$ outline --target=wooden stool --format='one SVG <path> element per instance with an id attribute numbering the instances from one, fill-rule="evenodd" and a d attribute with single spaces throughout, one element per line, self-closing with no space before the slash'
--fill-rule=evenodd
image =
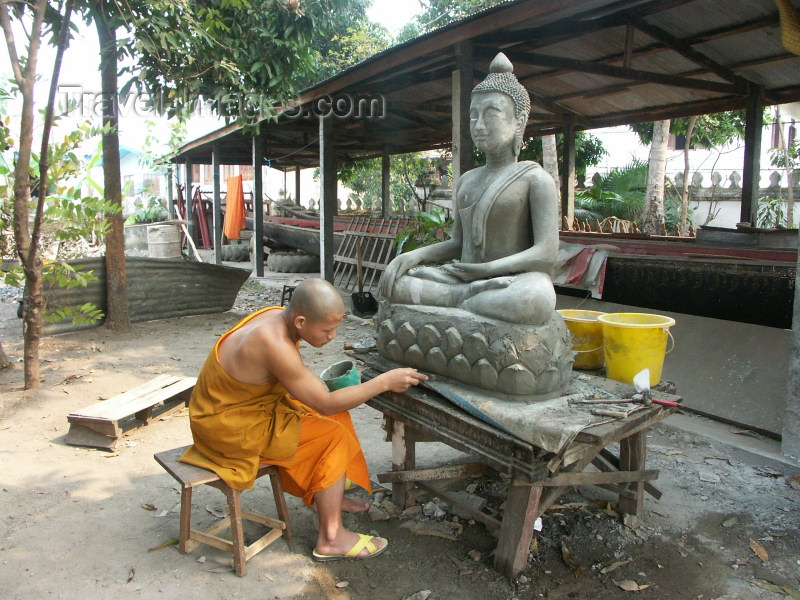
<path id="1" fill-rule="evenodd" d="M 185 446 L 155 454 L 154 459 L 181 484 L 181 501 L 179 551 L 183 554 L 190 552 L 200 544 L 208 545 L 233 554 L 233 562 L 236 573 L 240 577 L 246 575 L 246 561 L 268 546 L 282 535 L 288 539 L 292 538 L 287 507 L 277 467 L 270 465 L 261 465 L 257 473 L 256 478 L 269 474 L 278 515 L 282 520 L 274 519 L 252 512 L 242 510 L 240 499 L 242 491 L 230 488 L 215 472 L 177 461 L 190 446 Z M 209 485 L 222 491 L 227 499 L 229 516 L 221 520 L 205 531 L 191 529 L 192 492 L 193 488 L 200 485 Z M 242 520 L 248 520 L 272 528 L 269 532 L 248 546 L 244 546 L 244 537 Z M 227 540 L 218 536 L 225 528 L 230 528 L 232 540 Z"/>

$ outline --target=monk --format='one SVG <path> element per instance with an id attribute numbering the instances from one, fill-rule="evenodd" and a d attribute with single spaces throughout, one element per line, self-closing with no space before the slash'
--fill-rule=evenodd
<path id="1" fill-rule="evenodd" d="M 558 254 L 558 215 L 557 192 L 553 179 L 536 163 L 518 160 L 531 105 L 528 93 L 513 74 L 513 65 L 501 52 L 491 63 L 489 76 L 472 91 L 470 110 L 470 130 L 475 146 L 486 155 L 486 165 L 469 171 L 459 179 L 455 193 L 454 225 L 451 239 L 398 255 L 387 267 L 380 281 L 379 293 L 393 303 L 461 308 L 475 314 L 519 324 L 540 325 L 552 318 L 556 299 L 550 275 Z"/>
<path id="2" fill-rule="evenodd" d="M 378 556 L 389 545 L 386 539 L 351 532 L 343 526 L 341 511 L 359 512 L 367 510 L 370 503 L 344 497 L 346 477 L 371 493 L 371 488 L 365 460 L 347 411 L 386 391 L 402 392 L 427 377 L 408 367 L 386 372 L 367 382 L 331 392 L 304 364 L 297 348 L 302 340 L 319 349 L 334 339 L 345 312 L 341 296 L 331 284 L 321 279 L 309 279 L 297 286 L 286 309 L 269 307 L 250 315 L 218 340 L 202 369 L 190 400 L 190 421 L 194 444 L 180 460 L 215 472 L 233 489 L 252 488 L 260 462 L 278 465 L 284 489 L 317 510 L 319 521 L 319 530 L 313 557 L 319 561 Z"/>

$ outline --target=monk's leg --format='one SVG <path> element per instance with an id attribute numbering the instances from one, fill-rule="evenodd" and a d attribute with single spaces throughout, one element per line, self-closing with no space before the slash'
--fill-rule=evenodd
<path id="1" fill-rule="evenodd" d="M 328 555 L 345 555 L 359 540 L 359 535 L 346 529 L 343 524 L 341 513 L 344 494 L 345 478 L 344 475 L 331 486 L 314 494 L 314 502 L 317 508 L 319 520 L 319 530 L 316 548 L 316 553 Z M 377 551 L 386 543 L 380 538 L 372 538 Z M 364 549 L 358 555 L 368 555 L 368 550 Z"/>

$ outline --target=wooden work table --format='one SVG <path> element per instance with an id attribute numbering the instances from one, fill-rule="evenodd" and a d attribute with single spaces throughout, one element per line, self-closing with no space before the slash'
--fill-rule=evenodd
<path id="1" fill-rule="evenodd" d="M 434 391 L 420 386 L 410 388 L 404 393 L 387 392 L 369 400 L 367 404 L 383 413 L 385 430 L 392 444 L 392 472 L 379 475 L 379 481 L 392 483 L 394 503 L 403 508 L 413 505 L 415 497 L 410 493 L 415 486 L 458 506 L 499 534 L 494 566 L 511 579 L 526 566 L 535 521 L 569 486 L 598 485 L 619 494 L 619 511 L 641 517 L 645 490 L 656 498 L 662 494 L 648 482 L 658 477 L 658 470 L 645 470 L 647 429 L 676 410 L 654 404 L 625 418 L 585 429 L 557 456 L 507 433 L 462 410 Z M 436 482 L 456 476 L 486 472 L 491 469 L 508 474 L 511 478 L 502 521 L 463 505 L 436 486 Z M 478 462 L 474 464 L 421 470 L 415 470 L 415 442 L 439 441 L 475 457 Z M 361 380 L 371 379 L 381 373 L 380 362 L 368 359 Z M 607 447 L 619 441 L 619 456 L 615 456 Z M 659 392 L 658 398 L 680 401 L 677 396 Z M 591 463 L 598 471 L 583 472 Z M 617 386 L 622 384 L 603 380 Z"/>

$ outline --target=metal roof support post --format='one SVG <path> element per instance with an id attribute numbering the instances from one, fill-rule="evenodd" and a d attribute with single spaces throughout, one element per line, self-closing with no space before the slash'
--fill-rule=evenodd
<path id="1" fill-rule="evenodd" d="M 763 120 L 764 101 L 763 96 L 763 87 L 755 85 L 747 100 L 745 132 L 745 147 L 742 186 L 742 194 L 740 214 L 740 221 L 754 225 L 760 188 L 760 161 Z"/>
<path id="2" fill-rule="evenodd" d="M 295 203 L 299 206 L 301 206 L 300 200 L 301 186 L 301 180 L 300 169 L 299 165 L 295 165 Z"/>
<path id="3" fill-rule="evenodd" d="M 572 230 L 574 215 L 575 185 L 576 152 L 575 135 L 575 117 L 569 117 L 564 124 L 563 160 L 561 178 L 561 218 L 560 229 Z"/>
<path id="4" fill-rule="evenodd" d="M 220 155 L 221 150 L 219 141 L 215 141 L 212 148 L 213 193 L 213 235 L 214 257 L 214 264 L 221 264 L 222 260 L 222 221 L 221 188 Z M 202 203 L 200 208 L 202 211 Z"/>
<path id="5" fill-rule="evenodd" d="M 392 211 L 392 204 L 390 194 L 390 157 L 387 150 L 384 148 L 382 152 L 381 169 L 381 185 L 382 194 L 381 198 L 382 216 L 384 218 L 390 218 Z"/>
<path id="6" fill-rule="evenodd" d="M 334 251 L 333 218 L 337 211 L 337 176 L 333 142 L 333 115 L 319 117 L 320 184 L 321 195 L 319 212 L 320 216 L 320 277 L 333 284 L 334 267 L 333 260 Z"/>
<path id="7" fill-rule="evenodd" d="M 254 246 L 253 261 L 253 274 L 257 277 L 264 277 L 263 226 L 263 142 L 260 135 L 256 135 L 252 141 L 253 189 L 253 242 Z"/>
<path id="8" fill-rule="evenodd" d="M 473 145 L 470 132 L 469 112 L 473 82 L 473 67 L 472 46 L 470 42 L 459 42 L 455 47 L 455 56 L 456 68 L 452 74 L 452 190 L 454 195 L 460 175 L 473 168 Z M 453 200 L 455 206 L 455 198 Z"/>
<path id="9" fill-rule="evenodd" d="M 791 345 L 789 359 L 789 367 L 785 411 L 784 410 L 781 450 L 784 456 L 800 461 L 800 270 L 796 274 L 793 310 Z M 798 267 L 800 268 L 800 254 L 798 260 Z"/>
<path id="10" fill-rule="evenodd" d="M 168 218 L 172 218 L 175 213 L 175 199 L 173 189 L 173 182 L 174 168 L 171 163 L 167 168 L 166 178 L 167 190 L 167 210 Z"/>
<path id="11" fill-rule="evenodd" d="M 192 173 L 193 167 L 191 159 L 187 158 L 185 164 L 185 209 L 185 215 L 188 237 L 194 241 L 195 232 L 194 231 L 194 221 L 192 215 L 192 203 L 193 199 L 192 192 Z M 190 244 L 186 246 L 189 248 Z"/>

